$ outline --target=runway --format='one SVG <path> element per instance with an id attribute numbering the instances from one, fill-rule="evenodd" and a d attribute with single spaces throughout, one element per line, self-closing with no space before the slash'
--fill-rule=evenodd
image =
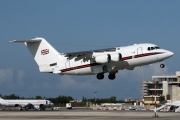
<path id="1" fill-rule="evenodd" d="M 153 119 L 164 120 L 179 120 L 180 114 L 180 113 L 169 112 L 167 113 L 158 113 L 159 117 L 157 118 L 153 118 L 154 114 L 153 111 L 95 111 L 87 109 L 76 109 L 70 110 L 62 109 L 58 111 L 0 111 L 0 120 L 43 120 L 55 120 L 59 119 L 66 120 L 85 120 L 83 119 L 90 120 L 105 120 L 103 119 L 112 120 L 143 120 L 147 119 L 149 120 Z"/>

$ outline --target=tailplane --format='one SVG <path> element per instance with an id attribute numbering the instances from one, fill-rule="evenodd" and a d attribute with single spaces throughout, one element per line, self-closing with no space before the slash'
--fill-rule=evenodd
<path id="1" fill-rule="evenodd" d="M 44 38 L 34 38 L 36 39 L 28 40 L 14 40 L 9 42 L 21 42 L 25 43 L 25 44 L 34 58 L 39 67 L 40 72 L 50 72 L 54 71 L 52 69 L 53 66 L 57 65 L 57 61 L 59 61 L 61 57 L 60 53 L 55 50 Z"/>

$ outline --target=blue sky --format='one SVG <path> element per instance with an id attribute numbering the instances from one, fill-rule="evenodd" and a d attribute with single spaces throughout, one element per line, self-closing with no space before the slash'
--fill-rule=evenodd
<path id="1" fill-rule="evenodd" d="M 76 99 L 81 99 L 83 95 L 88 98 L 93 98 L 94 94 L 94 91 L 97 91 L 97 97 L 109 97 L 113 95 L 119 99 L 123 99 L 129 97 L 140 98 L 140 81 L 145 80 L 151 80 L 151 75 L 175 74 L 175 72 L 179 70 L 180 66 L 179 62 L 180 58 L 179 54 L 180 28 L 180 0 L 175 0 L 171 1 L 167 0 L 153 0 L 149 1 L 141 0 L 78 0 L 42 0 L 30 1 L 18 0 L 14 1 L 10 0 L 1 0 L 0 3 L 0 42 L 1 40 L 0 49 L 1 58 L 0 67 L 0 94 L 4 95 L 13 93 L 21 96 L 32 97 L 39 95 L 49 97 L 55 97 L 59 95 L 69 95 Z M 129 45 L 137 43 L 153 43 L 158 45 L 163 48 L 174 52 L 176 54 L 173 57 L 165 61 L 166 67 L 165 69 L 160 69 L 158 64 L 137 68 L 132 71 L 125 70 L 118 73 L 116 80 L 112 81 L 108 80 L 107 77 L 102 81 L 98 81 L 95 76 L 62 76 L 45 73 L 40 73 L 37 66 L 29 52 L 23 44 L 19 44 L 9 43 L 10 40 L 25 39 L 30 39 L 37 37 L 44 37 L 50 43 L 60 52 L 69 52 L 104 48 Z"/>

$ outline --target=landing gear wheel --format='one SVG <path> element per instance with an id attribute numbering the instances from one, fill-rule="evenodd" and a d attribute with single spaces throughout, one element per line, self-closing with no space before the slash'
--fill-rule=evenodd
<path id="1" fill-rule="evenodd" d="M 27 107 L 25 107 L 26 112 L 29 108 Z"/>
<path id="2" fill-rule="evenodd" d="M 160 67 L 163 68 L 165 67 L 165 64 L 160 64 Z"/>
<path id="3" fill-rule="evenodd" d="M 109 74 L 108 77 L 110 80 L 114 80 L 116 78 L 115 74 Z"/>
<path id="4" fill-rule="evenodd" d="M 40 110 L 45 110 L 45 106 L 44 105 L 40 105 Z"/>
<path id="5" fill-rule="evenodd" d="M 96 77 L 98 78 L 96 79 L 102 80 L 104 78 L 104 74 L 100 73 L 99 74 L 98 73 Z"/>

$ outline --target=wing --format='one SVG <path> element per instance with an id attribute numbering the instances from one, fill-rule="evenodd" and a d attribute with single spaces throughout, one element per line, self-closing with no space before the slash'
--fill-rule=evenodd
<path id="1" fill-rule="evenodd" d="M 116 48 L 107 48 L 106 49 L 92 50 L 88 51 L 76 52 L 66 53 L 62 54 L 65 55 L 67 57 L 73 57 L 71 58 L 76 57 L 81 57 L 79 56 L 83 57 L 81 56 L 86 57 L 91 57 L 94 52 L 112 52 L 116 51 Z"/>

